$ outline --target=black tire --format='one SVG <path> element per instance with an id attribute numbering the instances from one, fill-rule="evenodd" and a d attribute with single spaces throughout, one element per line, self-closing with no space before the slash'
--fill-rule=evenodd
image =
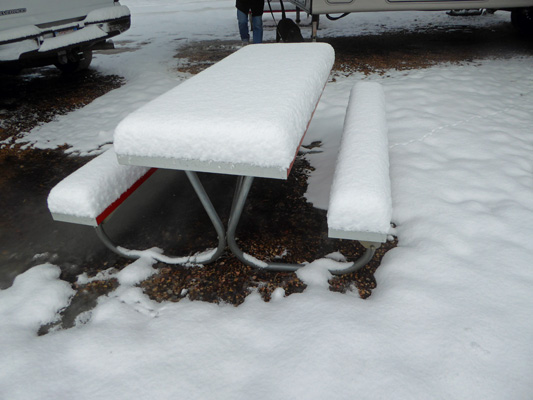
<path id="1" fill-rule="evenodd" d="M 533 7 L 526 8 L 516 9 L 512 10 L 511 15 L 511 21 L 513 25 L 518 31 L 522 35 L 528 38 L 533 38 Z"/>
<path id="2" fill-rule="evenodd" d="M 92 59 L 92 50 L 87 50 L 82 53 L 76 54 L 70 54 L 67 58 L 67 63 L 60 63 L 58 62 L 54 64 L 61 72 L 68 74 L 73 73 L 87 69 L 91 63 Z"/>

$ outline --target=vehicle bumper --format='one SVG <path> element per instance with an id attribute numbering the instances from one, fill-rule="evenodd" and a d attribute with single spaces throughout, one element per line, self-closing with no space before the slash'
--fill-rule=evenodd
<path id="1" fill-rule="evenodd" d="M 129 29 L 131 22 L 130 9 L 125 6 L 120 5 L 94 10 L 81 20 L 58 25 L 43 27 L 33 25 L 0 31 L 0 63 L 16 61 L 31 57 L 44 58 L 57 53 L 73 49 L 80 51 L 88 50 L 97 43 L 100 43 Z"/>

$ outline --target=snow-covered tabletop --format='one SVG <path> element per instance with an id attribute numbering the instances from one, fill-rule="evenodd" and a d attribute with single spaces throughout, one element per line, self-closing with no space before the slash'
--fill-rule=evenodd
<path id="1" fill-rule="evenodd" d="M 120 163 L 147 166 L 286 179 L 294 159 L 328 78 L 334 61 L 334 51 L 330 45 L 323 43 L 305 43 L 289 44 L 283 43 L 246 46 L 214 65 L 148 103 L 122 120 L 115 130 L 114 146 Z"/>

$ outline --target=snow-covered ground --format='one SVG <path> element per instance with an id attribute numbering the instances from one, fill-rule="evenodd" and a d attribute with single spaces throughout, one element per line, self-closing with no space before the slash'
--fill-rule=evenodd
<path id="1" fill-rule="evenodd" d="M 59 267 L 39 264 L 17 278 L 11 288 L 0 291 L 0 399 L 252 399 L 460 399 L 527 400 L 533 398 L 533 243 L 527 241 L 533 234 L 533 59 L 526 56 L 503 60 L 488 60 L 409 71 L 389 71 L 383 75 L 339 77 L 327 85 L 304 144 L 321 139 L 324 152 L 309 155 L 315 168 L 306 197 L 318 207 L 327 208 L 329 188 L 349 92 L 358 80 L 379 81 L 384 87 L 387 106 L 393 209 L 399 245 L 387 253 L 376 275 L 378 286 L 368 300 L 361 300 L 356 293 L 341 294 L 328 291 L 327 260 L 315 260 L 297 273 L 309 286 L 303 293 L 285 297 L 279 289 L 268 304 L 257 294 L 250 295 L 240 307 L 193 302 L 154 303 L 134 285 L 154 272 L 151 259 L 139 259 L 117 274 L 121 287 L 99 300 L 97 307 L 79 317 L 76 327 L 37 337 L 38 326 L 54 320 L 73 294 L 69 284 L 58 279 Z M 94 67 L 103 72 L 123 75 L 128 83 L 81 109 L 35 129 L 24 138 L 36 147 L 55 147 L 66 142 L 83 155 L 102 151 L 111 143 L 114 128 L 125 115 L 188 77 L 175 71 L 175 55 L 181 46 L 194 41 L 220 39 L 238 41 L 235 12 L 232 1 L 124 0 L 133 13 L 133 28 L 118 38 L 123 52 L 95 57 Z M 366 33 L 452 23 L 444 12 L 363 14 L 334 22 L 322 20 L 320 36 Z M 469 24 L 494 24 L 509 19 L 508 13 L 469 19 Z M 274 39 L 274 31 L 268 30 L 266 40 Z"/>

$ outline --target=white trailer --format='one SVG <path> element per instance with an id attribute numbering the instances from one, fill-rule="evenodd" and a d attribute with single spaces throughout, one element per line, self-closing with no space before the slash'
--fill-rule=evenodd
<path id="1" fill-rule="evenodd" d="M 511 14 L 511 21 L 521 34 L 528 36 L 533 36 L 533 0 L 290 0 L 294 5 L 312 15 L 313 27 L 312 38 L 316 39 L 319 17 L 321 15 L 330 15 L 334 14 L 339 15 L 356 12 L 399 11 L 421 11 L 452 10 L 456 9 L 467 10 L 478 9 L 501 10 L 509 11 Z"/>

